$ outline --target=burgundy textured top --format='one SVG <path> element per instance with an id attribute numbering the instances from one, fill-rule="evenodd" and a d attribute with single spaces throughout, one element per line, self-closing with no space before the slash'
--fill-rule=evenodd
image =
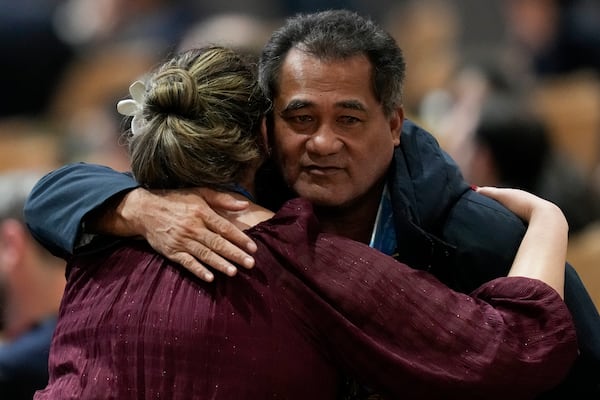
<path id="1" fill-rule="evenodd" d="M 561 381 L 578 353 L 571 316 L 557 293 L 543 282 L 524 278 L 502 278 L 486 284 L 470 296 L 450 291 L 429 274 L 410 268 L 362 244 L 342 238 L 320 233 L 309 202 L 294 200 L 286 204 L 275 217 L 247 231 L 259 246 L 254 270 L 241 270 L 235 278 L 218 277 L 214 283 L 202 283 L 179 267 L 153 252 L 144 241 L 131 241 L 116 250 L 71 260 L 68 271 L 68 282 L 50 355 L 50 381 L 46 389 L 37 393 L 35 399 L 333 399 L 339 396 L 341 376 L 351 375 L 393 398 L 527 399 Z"/>

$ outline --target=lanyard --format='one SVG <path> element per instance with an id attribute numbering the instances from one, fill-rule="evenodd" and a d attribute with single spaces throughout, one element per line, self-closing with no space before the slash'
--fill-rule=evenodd
<path id="1" fill-rule="evenodd" d="M 391 198 L 386 184 L 384 188 L 380 202 L 369 246 L 391 256 L 395 254 L 397 245 L 395 227 L 394 225 Z"/>

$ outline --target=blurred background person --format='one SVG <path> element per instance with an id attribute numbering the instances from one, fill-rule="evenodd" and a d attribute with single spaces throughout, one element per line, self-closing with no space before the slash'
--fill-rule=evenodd
<path id="1" fill-rule="evenodd" d="M 527 68 L 535 75 L 539 77 L 548 77 L 567 74 L 582 70 L 590 70 L 600 74 L 600 8 L 597 0 L 507 0 L 502 3 L 506 29 L 506 33 L 512 55 L 510 59 L 513 65 Z"/>
<path id="2" fill-rule="evenodd" d="M 579 233 L 589 224 L 600 217 L 600 197 L 578 166 L 559 150 L 554 148 L 548 128 L 542 119 L 529 110 L 526 104 L 522 104 L 516 99 L 509 96 L 494 96 L 484 102 L 479 120 L 474 131 L 474 154 L 465 170 L 470 182 L 477 185 L 490 185 L 508 187 L 517 187 L 539 195 L 554 202 L 561 207 L 567 218 L 571 235 Z"/>
<path id="3" fill-rule="evenodd" d="M 35 172 L 16 170 L 0 173 L 0 315 L 2 324 L 0 334 L 0 391 L 3 399 L 11 400 L 32 399 L 34 391 L 46 386 L 48 379 L 48 358 L 51 339 L 56 323 L 57 315 L 65 284 L 65 262 L 51 255 L 30 236 L 22 217 L 23 204 L 32 186 L 42 176 Z"/>

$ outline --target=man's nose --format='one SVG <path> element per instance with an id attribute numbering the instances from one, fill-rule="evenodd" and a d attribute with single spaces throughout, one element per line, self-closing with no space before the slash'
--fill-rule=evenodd
<path id="1" fill-rule="evenodd" d="M 334 154 L 340 151 L 343 146 L 343 142 L 339 138 L 337 134 L 327 125 L 323 124 L 312 134 L 306 144 L 307 151 L 315 154 L 324 156 L 327 155 Z"/>

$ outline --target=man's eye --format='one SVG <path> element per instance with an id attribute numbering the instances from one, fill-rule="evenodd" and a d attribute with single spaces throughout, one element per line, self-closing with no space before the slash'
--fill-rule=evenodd
<path id="1" fill-rule="evenodd" d="M 338 120 L 343 123 L 346 124 L 354 124 L 360 122 L 360 119 L 353 116 L 343 116 L 338 119 Z"/>
<path id="2" fill-rule="evenodd" d="M 313 118 L 311 116 L 307 115 L 296 115 L 298 116 L 294 116 L 290 117 L 291 121 L 297 123 L 303 123 L 312 122 L 313 120 Z"/>
<path id="3" fill-rule="evenodd" d="M 286 116 L 283 116 L 283 118 L 288 124 L 299 125 L 304 125 L 312 123 L 314 120 L 313 116 L 307 115 L 290 115 Z"/>

